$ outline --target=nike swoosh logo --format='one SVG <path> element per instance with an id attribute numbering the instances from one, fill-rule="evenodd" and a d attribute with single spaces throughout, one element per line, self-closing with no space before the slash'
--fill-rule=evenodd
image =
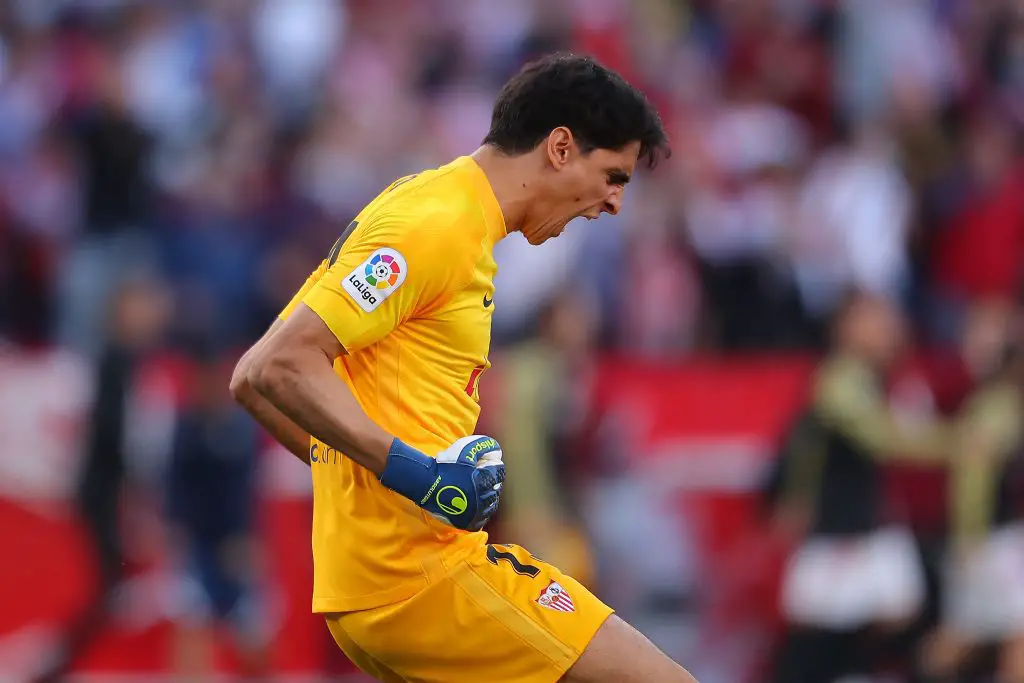
<path id="1" fill-rule="evenodd" d="M 493 298 L 489 299 L 487 295 L 485 294 L 483 298 L 483 306 L 486 308 L 491 306 L 493 302 Z"/>

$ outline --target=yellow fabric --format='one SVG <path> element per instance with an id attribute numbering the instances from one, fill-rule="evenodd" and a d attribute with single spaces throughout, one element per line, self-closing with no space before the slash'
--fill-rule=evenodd
<path id="1" fill-rule="evenodd" d="M 1019 447 L 1022 438 L 1021 429 L 1022 408 L 1020 394 L 1016 388 L 1007 383 L 997 383 L 977 391 L 969 398 L 958 420 L 957 451 L 952 467 L 950 486 L 950 501 L 953 534 L 958 543 L 980 538 L 990 531 L 1000 477 L 1007 461 Z"/>
<path id="2" fill-rule="evenodd" d="M 572 578 L 532 556 L 521 547 L 493 546 L 496 551 L 510 554 L 519 562 L 519 571 L 509 560 L 498 557 L 489 560 L 486 548 L 477 548 L 466 559 L 444 567 L 428 588 L 409 600 L 373 609 L 327 616 L 328 626 L 339 645 L 358 667 L 371 674 L 382 669 L 399 678 L 420 683 L 556 683 L 579 657 L 612 610 Z M 572 600 L 574 611 L 564 613 L 541 606 L 537 601 L 553 580 L 563 587 Z"/>
<path id="3" fill-rule="evenodd" d="M 356 216 L 354 229 L 315 272 L 281 315 L 287 318 L 301 300 L 329 326 L 347 352 L 335 361 L 335 370 L 373 421 L 405 442 L 433 456 L 458 438 L 474 433 L 479 413 L 478 378 L 488 367 L 495 263 L 492 254 L 494 245 L 505 233 L 504 219 L 485 175 L 472 159 L 463 157 L 446 166 L 397 181 Z M 313 528 L 314 582 L 313 611 L 336 612 L 377 607 L 410 597 L 428 585 L 424 563 L 439 555 L 451 561 L 485 545 L 487 534 L 462 532 L 435 520 L 404 498 L 382 487 L 371 473 L 314 438 L 311 448 L 314 505 Z M 392 255 L 401 278 L 391 290 L 367 287 L 366 267 L 381 253 Z M 368 288 L 371 295 L 389 294 L 376 303 L 356 296 Z M 353 282 L 360 282 L 362 289 L 353 294 Z"/>
<path id="4" fill-rule="evenodd" d="M 313 287 L 322 277 L 328 267 L 328 263 L 326 259 L 321 263 L 317 269 L 313 271 L 303 284 L 301 288 L 295 293 L 287 305 L 281 312 L 278 317 L 282 320 L 287 320 L 293 312 Z"/>
<path id="5" fill-rule="evenodd" d="M 880 383 L 867 364 L 850 356 L 836 355 L 825 361 L 818 373 L 815 391 L 815 406 L 823 422 L 852 440 L 875 458 L 882 459 L 892 456 L 924 462 L 945 463 L 950 457 L 952 432 L 947 425 L 938 421 L 916 426 L 900 425 L 889 408 Z"/>

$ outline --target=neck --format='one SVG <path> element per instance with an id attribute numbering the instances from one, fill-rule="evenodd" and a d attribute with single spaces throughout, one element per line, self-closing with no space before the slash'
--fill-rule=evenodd
<path id="1" fill-rule="evenodd" d="M 474 152 L 471 156 L 484 172 L 501 209 L 508 233 L 521 229 L 530 210 L 537 200 L 537 162 L 534 154 L 530 153 L 514 156 L 507 155 L 490 145 L 484 145 Z"/>

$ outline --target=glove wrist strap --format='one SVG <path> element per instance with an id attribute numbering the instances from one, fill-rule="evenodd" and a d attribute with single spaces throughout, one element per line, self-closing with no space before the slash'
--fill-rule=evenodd
<path id="1" fill-rule="evenodd" d="M 395 438 L 389 450 L 388 458 L 384 469 L 380 476 L 381 484 L 421 505 L 435 482 L 437 466 L 436 460 Z"/>

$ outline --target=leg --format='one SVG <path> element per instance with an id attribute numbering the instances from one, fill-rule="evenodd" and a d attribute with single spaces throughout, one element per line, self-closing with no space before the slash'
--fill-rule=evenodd
<path id="1" fill-rule="evenodd" d="M 273 627 L 260 587 L 252 574 L 256 555 L 255 541 L 245 536 L 239 536 L 222 542 L 216 550 L 220 587 L 215 605 L 220 621 L 230 626 L 240 663 L 242 679 L 248 681 L 263 681 L 270 673 L 269 649 L 272 638 Z"/>
<path id="2" fill-rule="evenodd" d="M 382 678 L 381 671 L 398 677 L 382 680 L 424 683 L 626 683 L 697 683 L 694 679 L 575 580 L 515 545 L 490 545 L 451 566 L 439 565 L 429 587 L 413 597 L 392 605 L 328 616 L 328 624 L 340 647 L 364 671 Z"/>
<path id="3" fill-rule="evenodd" d="M 481 547 L 470 556 L 451 565 L 440 562 L 427 568 L 432 573 L 429 587 L 397 604 L 328 616 L 328 623 L 339 645 L 360 668 L 376 676 L 373 669 L 379 665 L 404 680 L 426 683 L 557 683 L 581 657 L 612 611 L 579 583 L 516 546 L 494 545 Z"/>
<path id="4" fill-rule="evenodd" d="M 212 645 L 215 635 L 212 630 L 201 625 L 189 623 L 183 620 L 175 625 L 175 631 L 173 641 L 173 668 L 179 680 L 200 681 L 206 681 L 211 673 L 213 660 Z"/>
<path id="5" fill-rule="evenodd" d="M 122 557 L 117 516 L 117 489 L 108 493 L 106 498 L 98 496 L 86 502 L 80 512 L 90 545 L 96 559 L 97 571 L 96 585 L 89 602 L 73 619 L 63 633 L 60 644 L 43 671 L 35 680 L 41 683 L 50 683 L 64 679 L 78 657 L 88 648 L 107 622 L 113 592 L 121 578 Z"/>
<path id="6" fill-rule="evenodd" d="M 974 645 L 955 633 L 952 629 L 941 627 L 936 633 L 928 637 L 922 649 L 920 665 L 922 675 L 928 680 L 942 681 L 949 680 L 955 680 L 961 670 L 974 652 Z"/>
<path id="7" fill-rule="evenodd" d="M 841 656 L 839 651 L 840 637 L 834 632 L 807 626 L 798 626 L 794 625 L 789 628 L 775 663 L 775 668 L 772 680 L 776 683 L 816 683 L 830 679 L 831 672 L 837 669 L 836 662 Z"/>
<path id="8" fill-rule="evenodd" d="M 210 578 L 216 576 L 211 567 L 211 551 L 207 545 L 187 539 L 179 550 L 187 560 L 176 583 L 176 593 L 173 598 L 173 611 L 172 620 L 175 626 L 172 647 L 173 670 L 178 680 L 209 681 L 213 666 L 213 653 L 212 644 L 216 636 L 213 614 L 216 587 Z"/>
<path id="9" fill-rule="evenodd" d="M 674 662 L 638 631 L 615 615 L 611 615 L 599 629 L 577 661 L 563 678 L 561 683 L 646 683 L 652 681 L 663 683 L 696 683 L 695 679 L 682 667 Z"/>
<path id="10" fill-rule="evenodd" d="M 997 680 L 1001 683 L 1024 683 L 1024 635 L 1018 635 L 1005 641 L 1000 648 Z"/>

